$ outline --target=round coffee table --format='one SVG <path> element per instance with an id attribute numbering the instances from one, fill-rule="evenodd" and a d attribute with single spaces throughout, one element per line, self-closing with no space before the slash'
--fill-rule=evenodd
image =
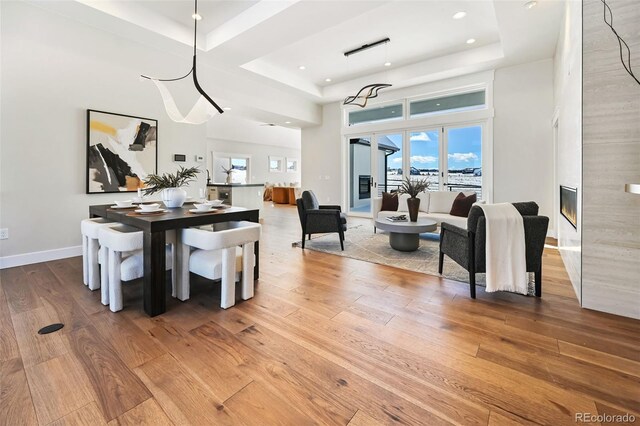
<path id="1" fill-rule="evenodd" d="M 423 233 L 436 231 L 437 227 L 437 222 L 431 219 L 419 218 L 417 222 L 406 221 L 396 222 L 392 222 L 383 217 L 375 220 L 375 228 L 389 232 L 389 242 L 391 247 L 396 250 L 405 252 L 414 251 L 419 248 L 419 234 Z"/>

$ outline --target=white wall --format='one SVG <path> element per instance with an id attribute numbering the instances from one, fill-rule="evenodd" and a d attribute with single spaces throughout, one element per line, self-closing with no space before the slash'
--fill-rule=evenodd
<path id="1" fill-rule="evenodd" d="M 5 256 L 80 246 L 80 220 L 88 216 L 88 206 L 129 198 L 130 194 L 85 195 L 86 176 L 86 109 L 95 109 L 158 119 L 158 172 L 172 171 L 178 166 L 172 162 L 172 153 L 187 154 L 187 166 L 195 165 L 195 154 L 205 155 L 206 127 L 172 123 L 166 115 L 159 95 L 151 84 L 139 81 L 138 75 L 144 70 L 163 70 L 166 75 L 177 74 L 184 69 L 184 64 L 148 46 L 132 42 L 52 13 L 24 2 L 1 2 L 1 31 L 2 37 L 0 145 L 2 152 L 0 163 L 0 227 L 9 228 L 10 239 L 0 242 L 0 257 L 4 257 L 3 265 L 7 265 L 16 260 Z M 200 174 L 200 185 L 204 184 L 205 175 Z M 195 196 L 197 185 L 193 185 L 190 191 Z"/>
<path id="2" fill-rule="evenodd" d="M 494 140 L 494 202 L 535 201 L 539 206 L 541 215 L 550 216 L 549 230 L 554 230 L 553 175 L 553 139 L 552 126 L 553 104 L 553 60 L 545 60 L 497 69 L 495 73 L 494 86 Z"/>
<path id="3" fill-rule="evenodd" d="M 238 116 L 235 111 L 231 110 L 220 117 L 207 123 L 207 165 L 212 173 L 212 152 L 224 156 L 240 154 L 251 157 L 251 170 L 250 183 L 301 182 L 301 129 L 278 126 L 266 126 L 259 122 Z M 269 172 L 268 163 L 269 156 L 276 156 L 284 158 L 298 159 L 298 171 L 294 173 L 290 172 Z"/>
<path id="4" fill-rule="evenodd" d="M 322 117 L 323 117 L 322 125 L 303 129 L 302 134 L 302 187 L 306 190 L 313 190 L 321 204 L 341 204 L 343 200 L 343 175 L 346 179 L 346 173 L 342 174 L 346 166 L 346 161 L 343 157 L 343 140 L 341 136 L 341 111 L 340 102 L 323 105 Z"/>
<path id="5" fill-rule="evenodd" d="M 569 276 L 579 300 L 581 300 L 581 270 L 582 264 L 581 249 L 582 209 L 582 45 L 582 4 L 578 1 L 568 1 L 565 6 L 565 14 L 557 45 L 554 61 L 554 95 L 555 115 L 558 123 L 556 149 L 556 183 L 554 187 L 555 213 L 557 221 L 556 229 L 559 249 Z M 564 217 L 559 215 L 559 185 L 577 188 L 578 202 L 577 220 L 579 228 L 575 229 Z"/>
<path id="6" fill-rule="evenodd" d="M 551 220 L 550 228 L 553 228 L 553 149 L 552 132 L 553 98 L 553 61 L 549 59 L 496 70 L 493 82 L 493 102 L 495 114 L 493 121 L 493 174 L 494 202 L 535 200 L 540 206 L 540 213 L 549 216 Z M 321 199 L 323 203 L 330 201 L 340 203 L 343 199 L 341 179 L 347 179 L 344 143 L 341 133 L 342 118 L 340 102 L 323 106 L 323 125 L 302 129 L 303 186 L 323 195 Z M 415 87 L 413 92 L 407 87 L 396 93 L 405 97 L 429 92 L 431 88 L 444 90 L 456 87 L 456 81 L 451 81 L 447 87 L 447 82 L 436 82 Z M 385 100 L 393 99 L 394 93 L 387 92 Z"/>
<path id="7" fill-rule="evenodd" d="M 249 183 L 282 183 L 301 182 L 301 150 L 287 147 L 262 144 L 215 139 L 207 139 L 207 149 L 210 154 L 212 152 L 222 157 L 237 156 L 250 158 L 250 168 Z M 269 172 L 268 156 L 275 156 L 298 160 L 298 171 L 294 173 L 292 172 Z M 209 170 L 211 171 L 211 155 L 208 155 Z M 214 173 L 211 174 L 213 180 Z"/>

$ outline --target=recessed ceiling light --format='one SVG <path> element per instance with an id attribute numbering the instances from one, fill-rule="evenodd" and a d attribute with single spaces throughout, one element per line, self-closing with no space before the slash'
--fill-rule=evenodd
<path id="1" fill-rule="evenodd" d="M 192 13 L 192 18 L 196 20 L 197 21 L 201 20 L 202 18 L 203 17 L 199 14 L 195 13 L 193 15 Z"/>
<path id="2" fill-rule="evenodd" d="M 291 124 L 291 122 L 289 121 L 285 121 L 285 124 Z"/>
<path id="3" fill-rule="evenodd" d="M 326 77 L 325 82 L 330 82 L 333 80 L 331 78 L 327 78 Z"/>
<path id="4" fill-rule="evenodd" d="M 466 16 L 466 12 L 462 11 L 459 11 L 453 15 L 453 19 L 461 19 L 465 17 Z"/>
<path id="5" fill-rule="evenodd" d="M 528 9 L 531 9 L 537 5 L 537 1 L 533 0 L 531 1 L 529 1 L 524 4 L 524 7 Z"/>
<path id="6" fill-rule="evenodd" d="M 436 106 L 440 106 L 441 104 L 440 103 L 436 103 Z"/>
<path id="7" fill-rule="evenodd" d="M 231 110 L 231 107 L 223 107 L 223 111 L 224 110 L 228 111 Z"/>
<path id="8" fill-rule="evenodd" d="M 307 68 L 303 65 L 301 65 L 297 68 L 299 68 L 299 70 L 304 70 Z"/>
<path id="9" fill-rule="evenodd" d="M 385 61 L 384 66 L 388 67 L 391 66 L 391 62 L 386 62 Z"/>
<path id="10" fill-rule="evenodd" d="M 472 44 L 476 42 L 477 41 L 473 38 L 471 38 L 467 40 L 466 43 L 468 44 Z"/>

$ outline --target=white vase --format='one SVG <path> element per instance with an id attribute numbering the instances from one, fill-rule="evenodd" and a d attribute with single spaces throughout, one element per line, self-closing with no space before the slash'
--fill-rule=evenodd
<path id="1" fill-rule="evenodd" d="M 177 188 L 167 188 L 163 189 L 161 197 L 163 202 L 167 208 L 175 208 L 182 207 L 187 197 L 187 194 L 185 190 L 181 188 Z"/>
<path id="2" fill-rule="evenodd" d="M 226 178 L 226 182 L 227 184 L 231 184 L 232 183 L 232 179 L 231 174 L 227 174 Z"/>

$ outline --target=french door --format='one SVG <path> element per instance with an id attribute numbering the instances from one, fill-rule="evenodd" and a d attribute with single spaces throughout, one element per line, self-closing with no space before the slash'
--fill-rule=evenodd
<path id="1" fill-rule="evenodd" d="M 360 216 L 371 217 L 373 197 L 380 197 L 382 193 L 397 190 L 401 183 L 404 171 L 403 164 L 403 131 L 393 133 L 377 133 L 366 135 L 348 136 L 348 210 L 350 214 Z"/>
<path id="2" fill-rule="evenodd" d="M 483 128 L 481 124 L 433 128 L 408 131 L 409 149 L 409 173 L 410 179 L 425 179 L 430 183 L 429 190 L 434 191 L 441 190 L 477 192 L 479 200 L 482 195 L 482 142 Z"/>
<path id="3" fill-rule="evenodd" d="M 429 182 L 429 190 L 434 191 L 477 192 L 478 200 L 482 198 L 482 183 L 483 123 L 454 126 L 444 126 L 347 136 L 348 150 L 348 212 L 353 215 L 371 217 L 373 198 L 381 196 L 382 192 L 392 192 L 398 189 L 405 178 L 412 180 L 425 179 Z"/>

